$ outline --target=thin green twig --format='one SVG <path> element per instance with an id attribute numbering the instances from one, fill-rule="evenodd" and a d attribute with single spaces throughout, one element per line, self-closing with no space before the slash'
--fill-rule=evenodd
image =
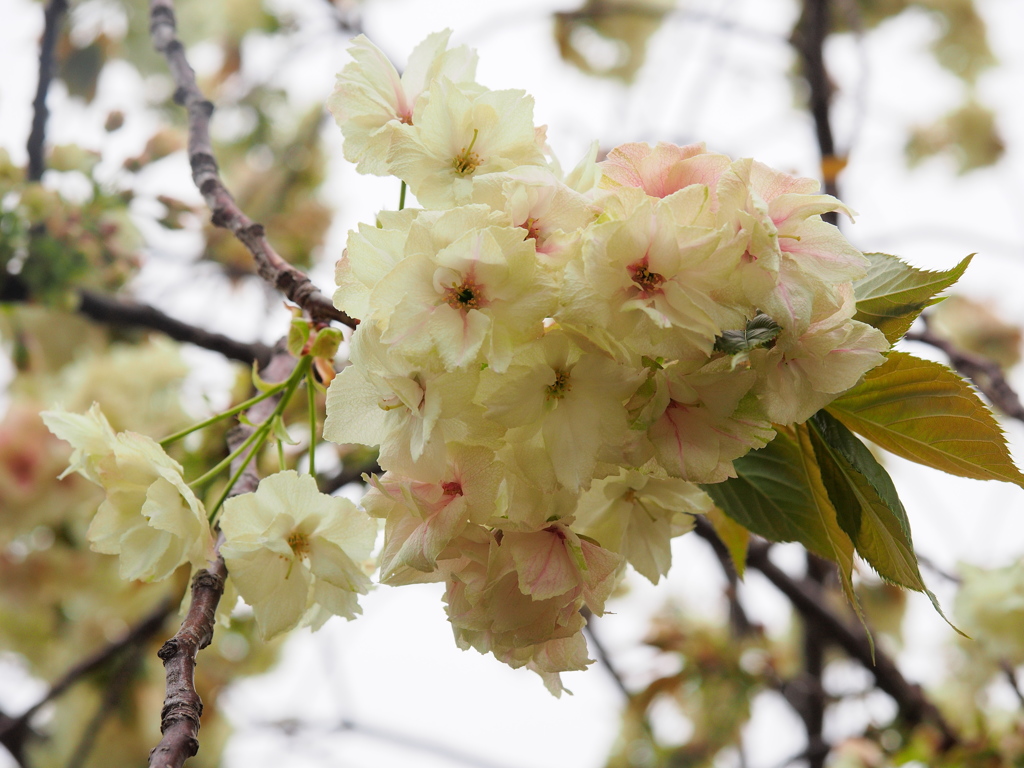
<path id="1" fill-rule="evenodd" d="M 315 458 L 315 450 L 317 443 L 317 422 L 314 377 L 311 366 L 307 371 L 306 378 L 307 399 L 310 431 L 309 448 L 309 472 L 311 476 L 316 477 Z"/>
<path id="2" fill-rule="evenodd" d="M 251 407 L 257 403 L 280 392 L 285 386 L 287 382 L 283 382 L 227 410 L 166 437 L 160 440 L 159 444 L 164 447 L 192 433 L 238 413 Z"/>

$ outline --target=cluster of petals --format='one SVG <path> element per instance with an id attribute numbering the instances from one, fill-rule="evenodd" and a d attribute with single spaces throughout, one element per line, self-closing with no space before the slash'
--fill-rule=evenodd
<path id="1" fill-rule="evenodd" d="M 96 404 L 85 414 L 75 414 L 59 409 L 42 412 L 42 419 L 49 429 L 74 448 L 66 474 L 76 472 L 103 489 L 106 495 L 88 529 L 87 537 L 94 552 L 120 555 L 120 576 L 127 580 L 157 581 L 168 577 L 184 562 L 201 568 L 212 555 L 212 536 L 203 505 L 184 481 L 182 467 L 149 437 L 133 432 L 115 432 Z"/>
<path id="2" fill-rule="evenodd" d="M 356 595 L 366 593 L 371 585 L 364 566 L 376 539 L 377 525 L 349 500 L 319 493 L 314 477 L 286 470 L 263 478 L 255 492 L 239 495 L 227 500 L 219 523 L 225 539 L 220 549 L 235 589 L 252 608 L 261 637 L 268 639 L 301 624 L 317 629 L 333 614 L 351 619 L 360 611 Z"/>
<path id="3" fill-rule="evenodd" d="M 880 332 L 854 319 L 852 281 L 864 276 L 867 262 L 821 214 L 848 210 L 815 182 L 707 151 L 703 145 L 629 144 L 614 149 L 598 164 L 594 151 L 567 175 L 547 156 L 529 97 L 517 91 L 490 91 L 473 81 L 465 49 L 446 50 L 447 32 L 417 47 L 407 72 L 434 73 L 411 93 L 381 53 L 359 38 L 330 105 L 345 135 L 347 157 L 405 181 L 423 208 L 381 213 L 376 222 L 353 231 L 337 268 L 336 306 L 362 321 L 352 338 L 350 364 L 329 387 L 324 435 L 335 442 L 379 445 L 382 476 L 374 479 L 363 503 L 369 513 L 386 521 L 381 581 L 392 584 L 442 580 L 457 643 L 537 671 L 554 692 L 561 690 L 558 672 L 586 666 L 582 609 L 599 614 L 628 562 L 654 582 L 671 566 L 669 543 L 712 505 L 698 486 L 735 476 L 734 461 L 774 438 L 773 424 L 801 423 L 881 362 L 888 345 Z M 744 335 L 751 323 L 768 324 L 775 332 L 754 343 L 731 347 L 722 340 Z M 383 82 L 395 86 L 373 114 L 369 96 Z"/>
<path id="4" fill-rule="evenodd" d="M 255 492 L 240 494 L 226 501 L 218 522 L 221 539 L 219 549 L 229 570 L 228 588 L 252 606 L 259 632 L 266 640 L 301 624 L 317 628 L 333 615 L 352 619 L 360 610 L 356 597 L 369 591 L 368 560 L 377 535 L 377 523 L 348 500 L 319 493 L 314 478 L 288 471 L 266 477 Z M 85 415 L 57 409 L 40 414 L 50 431 L 73 447 L 70 464 L 62 477 L 74 471 L 102 488 L 106 494 L 88 528 L 87 538 L 94 551 L 120 556 L 120 576 L 127 580 L 160 581 L 172 575 L 181 565 L 202 568 L 215 558 L 214 539 L 204 505 L 183 478 L 183 468 L 149 437 L 129 431 L 116 433 L 96 403 Z"/>

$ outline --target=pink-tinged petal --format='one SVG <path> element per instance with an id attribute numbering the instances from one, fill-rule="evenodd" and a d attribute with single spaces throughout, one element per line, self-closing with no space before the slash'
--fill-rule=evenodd
<path id="1" fill-rule="evenodd" d="M 583 596 L 587 605 L 595 614 L 600 615 L 604 612 L 604 603 L 618 584 L 625 561 L 622 556 L 585 539 L 579 539 L 579 545 L 587 568 L 582 575 Z"/>
<path id="2" fill-rule="evenodd" d="M 774 169 L 760 162 L 747 160 L 750 164 L 750 185 L 763 201 L 769 202 L 783 195 L 790 194 L 808 195 L 816 193 L 820 190 L 820 182 L 810 178 L 793 176 Z"/>
<path id="3" fill-rule="evenodd" d="M 602 186 L 612 188 L 619 186 L 642 188 L 649 196 L 663 198 L 693 183 L 709 183 L 703 179 L 718 178 L 713 169 L 719 164 L 714 161 L 703 162 L 691 167 L 686 164 L 687 160 L 706 153 L 703 144 L 694 144 L 680 147 L 665 143 L 660 143 L 654 147 L 643 143 L 630 143 L 613 149 L 600 165 L 603 175 Z M 729 163 L 726 157 L 725 166 Z"/>
<path id="4" fill-rule="evenodd" d="M 568 592 L 579 585 L 579 578 L 576 566 L 567 549 L 564 532 L 555 527 L 546 530 L 529 533 L 508 532 L 503 537 L 501 547 L 508 547 L 518 574 L 518 583 L 520 591 L 536 600 L 545 600 Z"/>

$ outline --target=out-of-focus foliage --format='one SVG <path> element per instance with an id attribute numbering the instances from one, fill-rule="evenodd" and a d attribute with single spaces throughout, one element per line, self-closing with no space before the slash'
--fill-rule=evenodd
<path id="1" fill-rule="evenodd" d="M 588 74 L 619 79 L 627 83 L 632 82 L 644 61 L 648 40 L 661 26 L 666 16 L 676 6 L 676 0 L 586 0 L 582 7 L 573 11 L 555 13 L 554 33 L 560 54 L 564 60 Z"/>
<path id="2" fill-rule="evenodd" d="M 303 117 L 292 130 L 283 130 L 279 122 L 272 122 L 268 115 L 278 113 L 285 104 L 284 93 L 260 90 L 252 94 L 237 108 L 257 118 L 252 131 L 233 143 L 219 146 L 218 158 L 238 202 L 251 218 L 264 224 L 269 239 L 286 259 L 300 267 L 308 267 L 331 221 L 332 212 L 316 198 L 316 190 L 323 181 L 326 159 L 319 140 L 319 131 L 323 118 L 323 108 L 316 107 Z M 253 274 L 252 257 L 229 231 L 208 225 L 205 229 L 208 245 L 203 257 L 221 263 L 230 275 Z"/>
<path id="3" fill-rule="evenodd" d="M 978 100 L 976 85 L 984 71 L 996 64 L 997 60 L 988 43 L 986 25 L 973 0 L 858 0 L 856 12 L 844 13 L 840 5 L 835 8 L 833 16 L 836 31 L 849 31 L 859 25 L 870 30 L 905 12 L 925 12 L 933 21 L 937 31 L 930 50 L 940 66 L 963 82 L 964 94 L 962 103 L 934 122 L 916 127 L 908 138 L 906 148 L 908 162 L 913 166 L 930 157 L 940 154 L 949 154 L 955 159 L 960 173 L 991 165 L 1002 157 L 1005 147 L 993 111 Z"/>
<path id="4" fill-rule="evenodd" d="M 976 87 L 981 75 L 998 62 L 988 43 L 986 25 L 973 0 L 856 0 L 856 2 L 832 4 L 830 15 L 833 32 L 870 31 L 907 12 L 925 13 L 933 21 L 936 31 L 930 50 L 938 65 L 964 83 L 963 102 L 935 121 L 913 128 L 906 142 L 906 156 L 911 167 L 937 154 L 949 154 L 956 162 L 960 173 L 991 165 L 1002 157 L 1005 147 L 993 111 L 979 100 Z M 645 59 L 649 39 L 661 28 L 667 16 L 677 10 L 676 0 L 586 0 L 578 9 L 554 13 L 554 33 L 559 52 L 564 60 L 590 75 L 615 78 L 628 83 L 634 81 Z M 694 19 L 694 23 L 706 23 L 707 19 Z"/>
<path id="5" fill-rule="evenodd" d="M 51 166 L 55 172 L 71 175 L 89 186 L 89 194 L 84 204 L 71 202 L 54 189 L 38 183 L 23 183 L 21 170 L 13 166 L 6 151 L 0 148 L 0 196 L 6 200 L 0 218 L 0 299 L 9 300 L 31 297 L 46 304 L 73 305 L 71 288 L 86 287 L 116 290 L 137 267 L 136 252 L 142 241 L 127 212 L 128 197 L 107 192 L 92 174 L 99 157 L 76 146 L 61 146 L 50 151 Z"/>
<path id="6" fill-rule="evenodd" d="M 742 637 L 732 636 L 727 627 L 707 625 L 695 620 L 678 605 L 669 605 L 654 619 L 646 643 L 661 652 L 664 664 L 678 665 L 678 672 L 658 676 L 631 697 L 623 714 L 622 730 L 607 764 L 608 768 L 698 766 L 711 764 L 719 753 L 738 744 L 742 728 L 750 718 L 752 699 L 761 691 L 773 688 L 779 677 L 779 670 L 793 667 L 793 658 L 783 645 L 771 644 L 759 630 Z M 692 728 L 691 734 L 668 734 L 658 737 L 657 722 L 668 722 L 678 732 L 680 719 Z"/>
<path id="7" fill-rule="evenodd" d="M 1021 328 L 1008 323 L 996 314 L 986 305 L 959 295 L 954 295 L 937 305 L 930 314 L 931 327 L 934 332 L 951 341 L 959 348 L 982 356 L 995 362 L 1003 369 L 1013 368 L 1020 360 L 1023 335 Z"/>
<path id="8" fill-rule="evenodd" d="M 955 109 L 932 124 L 916 128 L 912 133 L 906 148 L 908 160 L 913 167 L 923 160 L 941 153 L 947 153 L 953 156 L 958 165 L 959 173 L 965 173 L 974 169 L 992 165 L 1001 158 L 1005 150 L 1005 144 L 999 133 L 994 112 L 973 99 Z"/>
<path id="9" fill-rule="evenodd" d="M 988 44 L 986 25 L 976 7 L 974 0 L 858 0 L 857 7 L 861 23 L 867 28 L 873 28 L 909 9 L 916 9 L 926 12 L 934 18 L 939 33 L 930 47 L 939 64 L 968 83 L 975 83 L 982 72 L 996 63 L 996 59 Z M 851 23 L 851 14 L 845 13 L 839 6 L 834 13 L 837 30 L 849 30 Z"/>

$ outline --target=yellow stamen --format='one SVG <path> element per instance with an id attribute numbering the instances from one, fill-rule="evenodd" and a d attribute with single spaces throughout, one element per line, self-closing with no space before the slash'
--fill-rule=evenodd
<path id="1" fill-rule="evenodd" d="M 463 176 L 473 173 L 477 167 L 481 164 L 481 159 L 478 154 L 472 151 L 478 136 L 478 129 L 474 129 L 473 133 L 473 137 L 468 147 L 464 147 L 461 151 L 459 155 L 453 158 L 452 165 L 456 173 Z"/>

